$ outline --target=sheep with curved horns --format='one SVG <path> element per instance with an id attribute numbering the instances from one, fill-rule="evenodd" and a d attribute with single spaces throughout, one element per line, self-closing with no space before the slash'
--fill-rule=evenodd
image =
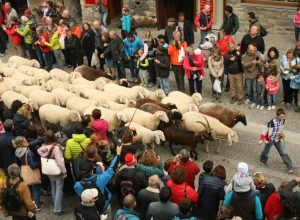
<path id="1" fill-rule="evenodd" d="M 118 112 L 117 115 L 119 119 L 120 120 L 126 123 L 132 120 L 132 121 L 137 123 L 151 130 L 156 130 L 161 120 L 162 121 L 168 123 L 169 121 L 168 117 L 165 112 L 161 111 L 159 111 L 154 114 L 149 113 L 135 108 L 126 108 L 121 111 Z"/>
<path id="2" fill-rule="evenodd" d="M 140 138 L 144 146 L 145 145 L 149 145 L 154 146 L 154 144 L 159 145 L 162 140 L 163 142 L 166 140 L 163 132 L 159 130 L 155 130 L 153 131 L 135 122 L 131 122 L 129 126 L 129 122 L 124 125 L 130 127 L 131 130 L 135 130 L 137 134 L 137 138 Z"/>
<path id="3" fill-rule="evenodd" d="M 231 128 L 232 128 L 239 122 L 243 123 L 246 127 L 247 124 L 246 115 L 243 113 L 239 111 L 234 111 L 224 106 L 212 103 L 205 103 L 200 106 L 199 109 L 200 112 L 206 115 L 208 115 L 217 119 L 222 123 L 227 126 Z"/>
<path id="4" fill-rule="evenodd" d="M 199 132 L 206 131 L 211 134 L 214 140 L 219 140 L 219 144 L 216 153 L 219 153 L 221 144 L 221 139 L 227 139 L 229 145 L 232 145 L 234 143 L 238 143 L 239 139 L 237 133 L 233 130 L 219 121 L 219 120 L 210 116 L 197 112 L 190 111 L 192 112 L 187 112 L 183 114 L 183 119 L 181 124 L 181 128 L 182 127 L 194 132 Z M 206 152 L 209 152 L 208 145 L 207 143 L 206 148 Z M 206 124 L 206 126 L 203 125 Z"/>
<path id="5" fill-rule="evenodd" d="M 188 95 L 182 92 L 178 91 L 173 91 L 168 94 L 168 97 L 172 97 L 178 100 L 179 100 L 184 103 L 189 104 L 194 104 L 198 106 L 198 108 L 201 104 L 203 100 L 202 95 L 199 93 L 195 93 L 191 96 Z"/>
<path id="6" fill-rule="evenodd" d="M 33 67 L 40 68 L 40 65 L 38 61 L 34 59 L 31 59 L 31 60 L 18 56 L 11 56 L 8 60 L 8 66 L 13 68 L 17 68 L 19 66 L 24 65 Z"/>

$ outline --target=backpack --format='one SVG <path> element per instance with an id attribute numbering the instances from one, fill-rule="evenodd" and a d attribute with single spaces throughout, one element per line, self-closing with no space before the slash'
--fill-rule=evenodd
<path id="1" fill-rule="evenodd" d="M 261 24 L 260 27 L 260 33 L 261 37 L 265 37 L 268 33 L 268 32 Z"/>
<path id="2" fill-rule="evenodd" d="M 128 214 L 124 213 L 124 212 L 125 211 L 121 212 L 118 216 L 116 220 L 125 220 L 129 218 L 130 217 L 137 217 L 135 215 L 127 213 Z"/>
<path id="3" fill-rule="evenodd" d="M 94 188 L 97 189 L 98 193 L 98 197 L 95 203 L 95 205 L 97 209 L 100 214 L 103 213 L 104 209 L 107 196 L 107 193 L 105 189 L 104 190 L 104 196 L 101 191 L 97 185 L 96 183 L 97 179 L 97 176 L 94 176 L 91 180 L 91 184 L 86 184 L 88 183 L 84 181 L 80 181 L 81 186 L 85 189 L 90 189 Z"/>
<path id="4" fill-rule="evenodd" d="M 120 189 L 122 197 L 123 199 L 126 195 L 130 194 L 134 194 L 133 182 L 130 180 L 124 180 L 122 181 L 121 181 L 120 185 Z"/>
<path id="5" fill-rule="evenodd" d="M 12 212 L 19 212 L 22 206 L 22 202 L 20 196 L 17 194 L 16 189 L 22 181 L 20 180 L 19 180 L 11 187 L 9 178 L 7 178 L 6 181 L 6 185 L 7 187 L 3 193 L 3 205 L 7 211 Z"/>

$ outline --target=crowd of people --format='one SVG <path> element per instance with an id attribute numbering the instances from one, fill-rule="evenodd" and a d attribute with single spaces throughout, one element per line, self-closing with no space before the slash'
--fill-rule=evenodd
<path id="1" fill-rule="evenodd" d="M 62 128 L 50 123 L 44 129 L 37 123 L 33 123 L 28 105 L 17 100 L 12 103 L 11 109 L 6 109 L 1 102 L 0 167 L 7 177 L 0 187 L 0 207 L 4 216 L 11 216 L 15 220 L 23 220 L 36 219 L 36 213 L 43 208 L 42 195 L 51 195 L 54 215 L 65 215 L 63 207 L 63 195 L 76 195 L 81 198 L 81 203 L 73 207 L 75 218 L 81 220 L 106 218 L 116 220 L 159 219 L 200 219 L 207 220 L 222 219 L 267 220 L 278 219 L 300 219 L 300 194 L 292 191 L 300 182 L 300 176 L 289 182 L 283 181 L 276 191 L 274 184 L 266 182 L 264 174 L 260 172 L 251 174 L 247 164 L 243 162 L 237 164 L 237 173 L 228 182 L 225 167 L 208 160 L 204 162 L 202 173 L 196 162 L 191 159 L 189 151 L 184 149 L 174 158 L 163 161 L 153 148 L 145 148 L 136 136 L 135 128 L 129 125 L 115 130 L 112 137 L 108 134 L 109 124 L 101 116 L 101 111 L 96 109 L 91 114 L 79 118 L 77 114 L 70 113 L 70 123 Z M 202 94 L 202 84 L 207 66 L 211 81 L 213 102 L 223 102 L 222 90 L 230 91 L 230 103 L 248 104 L 251 109 L 265 110 L 266 105 L 269 111 L 277 108 L 277 98 L 282 80 L 284 106 L 289 109 L 294 106 L 299 113 L 297 96 L 300 86 L 300 59 L 297 52 L 300 48 L 300 43 L 280 58 L 279 51 L 274 47 L 269 48 L 264 57 L 265 50 L 264 37 L 267 33 L 253 12 L 248 12 L 249 30 L 239 43 L 236 38 L 236 34 L 239 29 L 239 19 L 231 6 L 225 6 L 225 18 L 221 28 L 221 37 L 215 42 L 206 36 L 211 33 L 212 20 L 211 5 L 206 4 L 194 20 L 196 27 L 200 30 L 201 38 L 198 46 L 195 41 L 192 23 L 185 19 L 184 13 L 179 13 L 178 19 L 168 18 L 165 34 L 155 37 L 148 31 L 142 40 L 137 34 L 133 19 L 126 7 L 122 9 L 121 37 L 114 31 L 108 30 L 107 19 L 107 0 L 98 0 L 101 21 L 95 20 L 92 26 L 84 21 L 81 28 L 66 9 L 60 16 L 52 1 L 48 1 L 43 4 L 43 15 L 41 21 L 37 20 L 29 9 L 25 10 L 19 21 L 17 12 L 12 8 L 9 2 L 0 5 L 0 56 L 4 56 L 7 48 L 7 36 L 11 36 L 11 42 L 20 56 L 38 60 L 42 68 L 50 71 L 55 63 L 60 67 L 75 68 L 83 64 L 83 57 L 86 56 L 89 66 L 95 66 L 95 55 L 99 61 L 100 68 L 115 77 L 126 78 L 125 66 L 128 65 L 131 75 L 128 80 L 147 88 L 154 86 L 159 78 L 159 86 L 167 95 L 170 91 L 169 78 L 170 69 L 174 72 L 176 86 L 179 91 L 185 91 L 185 78 L 188 79 L 190 95 L 196 92 Z M 285 111 L 277 109 L 277 117 L 272 120 L 268 126 L 273 128 L 272 135 L 262 135 L 260 143 L 267 141 L 259 161 L 261 165 L 267 166 L 268 154 L 273 143 L 291 173 L 295 171 L 293 164 L 282 145 L 282 127 L 284 123 Z M 294 19 L 296 40 L 299 40 L 300 9 L 298 9 Z M 199 174 L 198 184 L 194 181 Z"/>

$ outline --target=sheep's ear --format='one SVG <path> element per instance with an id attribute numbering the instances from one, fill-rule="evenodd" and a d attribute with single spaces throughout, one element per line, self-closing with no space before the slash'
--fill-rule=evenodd
<path id="1" fill-rule="evenodd" d="M 117 117 L 120 121 L 127 122 L 128 121 L 126 115 L 121 112 L 117 112 Z"/>
<path id="2" fill-rule="evenodd" d="M 128 105 L 129 101 L 127 97 L 120 97 L 119 100 L 120 104 L 123 104 Z"/>

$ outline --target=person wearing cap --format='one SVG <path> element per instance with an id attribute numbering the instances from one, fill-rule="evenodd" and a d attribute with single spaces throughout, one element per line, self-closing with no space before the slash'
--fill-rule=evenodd
<path id="1" fill-rule="evenodd" d="M 244 162 L 240 162 L 239 164 L 238 162 L 237 170 L 236 174 L 233 176 L 232 183 L 232 187 L 233 191 L 238 192 L 243 192 L 251 190 L 255 190 L 256 188 L 252 178 L 249 172 L 248 164 Z"/>
<path id="2" fill-rule="evenodd" d="M 125 196 L 123 202 L 123 209 L 118 209 L 114 217 L 114 220 L 124 219 L 129 220 L 140 220 L 140 214 L 134 211 L 136 206 L 136 203 L 134 195 L 130 194 L 129 194 Z"/>
<path id="3" fill-rule="evenodd" d="M 15 137 L 13 134 L 13 128 L 14 128 L 13 124 L 13 120 L 9 119 L 8 119 L 4 121 L 3 125 L 5 132 L 4 134 L 0 136 L 0 168 L 7 172 L 7 168 L 14 162 L 15 154 L 15 148 L 13 148 L 12 141 Z"/>
<path id="4" fill-rule="evenodd" d="M 93 219 L 96 220 L 101 219 L 100 213 L 98 211 L 95 205 L 98 195 L 98 190 L 94 188 L 90 189 L 87 189 L 82 192 L 81 197 L 81 204 L 75 207 L 74 213 L 76 220 L 89 220 Z"/>
<path id="5" fill-rule="evenodd" d="M 135 52 L 139 50 L 144 48 L 144 45 L 140 38 L 132 33 L 134 32 L 129 32 L 127 35 L 126 39 L 124 41 L 125 51 L 125 55 L 127 58 L 130 64 L 131 77 L 133 78 L 127 80 L 132 82 L 132 81 L 136 83 L 138 82 L 138 69 L 135 60 L 136 60 L 135 56 Z"/>
<path id="6" fill-rule="evenodd" d="M 35 26 L 38 26 L 35 16 L 33 15 L 31 10 L 30 9 L 26 9 L 24 12 L 24 14 L 28 19 L 32 21 Z"/>
<path id="7" fill-rule="evenodd" d="M 139 191 L 147 187 L 147 181 L 145 176 L 143 172 L 139 171 L 136 167 L 137 162 L 135 156 L 131 153 L 127 153 L 125 156 L 125 165 L 123 169 L 117 173 L 116 178 L 116 184 L 118 191 L 119 199 L 121 199 L 122 200 L 124 196 L 122 194 L 122 182 L 126 181 L 129 182 L 129 180 L 132 184 L 133 191 L 132 193 L 136 196 L 138 195 Z"/>
<path id="8" fill-rule="evenodd" d="M 176 23 L 176 19 L 174 18 L 169 18 L 167 21 L 167 25 L 165 29 L 165 34 L 164 34 L 166 42 L 167 43 L 169 44 L 173 39 L 173 33 L 177 28 Z M 179 28 L 178 30 L 180 31 Z"/>
<path id="9" fill-rule="evenodd" d="M 194 185 L 195 180 L 195 176 L 200 172 L 200 168 L 199 167 L 190 157 L 190 153 L 188 150 L 184 149 L 182 149 L 178 155 L 176 155 L 168 170 L 169 175 L 171 175 L 173 171 L 177 166 L 181 166 L 185 169 L 187 174 L 186 183 L 191 187 L 194 189 L 195 189 L 195 183 Z"/>
<path id="10" fill-rule="evenodd" d="M 97 207 L 98 211 L 102 214 L 108 214 L 107 219 L 111 219 L 110 214 L 111 216 L 111 211 L 110 204 L 112 196 L 111 192 L 108 190 L 107 185 L 111 180 L 114 175 L 119 163 L 119 159 L 122 149 L 120 145 L 116 150 L 117 153 L 111 163 L 111 164 L 107 170 L 103 173 L 98 175 L 94 175 L 92 174 L 93 170 L 93 167 L 91 163 L 82 163 L 80 167 L 79 168 L 82 176 L 81 180 L 76 182 L 74 186 L 74 188 L 78 196 L 81 196 L 82 192 L 85 190 L 84 185 L 86 185 L 85 187 L 87 187 L 92 184 L 96 184 L 98 192 L 101 192 L 103 197 L 105 198 L 105 203 L 104 207 Z M 103 209 L 101 210 L 98 209 Z"/>

